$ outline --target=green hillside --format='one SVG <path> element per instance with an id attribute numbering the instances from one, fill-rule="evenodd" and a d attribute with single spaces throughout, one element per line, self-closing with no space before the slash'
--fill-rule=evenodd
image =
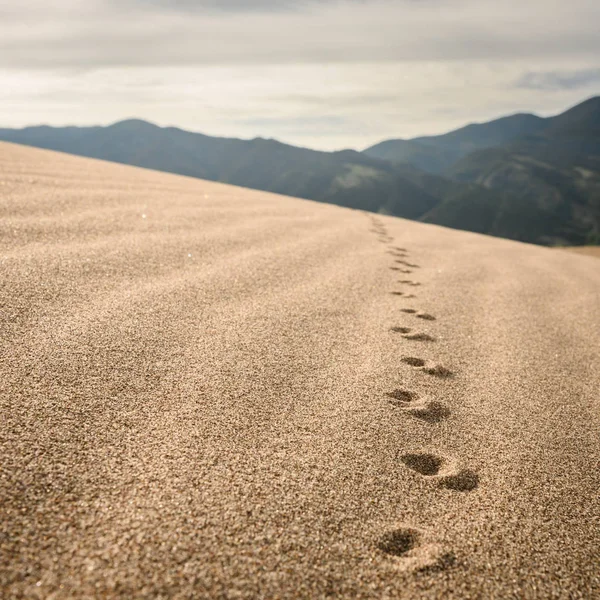
<path id="1" fill-rule="evenodd" d="M 442 174 L 464 156 L 478 150 L 499 146 L 523 135 L 532 134 L 541 130 L 544 125 L 544 119 L 531 114 L 517 114 L 480 124 L 471 124 L 443 135 L 420 137 L 409 140 L 395 139 L 385 141 L 366 149 L 364 153 L 370 156 L 396 162 L 407 162 L 430 173 Z"/>

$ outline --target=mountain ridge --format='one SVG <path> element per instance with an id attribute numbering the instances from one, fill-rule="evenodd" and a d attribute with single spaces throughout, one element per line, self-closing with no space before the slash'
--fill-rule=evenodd
<path id="1" fill-rule="evenodd" d="M 548 117 L 541 117 L 532 113 L 517 113 L 484 122 L 471 123 L 459 128 L 440 135 L 424 136 L 409 139 L 395 138 L 384 140 L 363 150 L 367 155 L 395 162 L 408 162 L 424 170 L 437 174 L 444 174 L 458 161 L 472 152 L 502 145 L 528 135 L 543 134 L 544 130 L 558 130 L 565 125 L 572 130 L 574 116 L 588 124 L 590 120 L 589 111 L 597 121 L 596 130 L 600 132 L 600 119 L 596 115 L 600 106 L 600 96 L 593 96 L 559 114 Z"/>

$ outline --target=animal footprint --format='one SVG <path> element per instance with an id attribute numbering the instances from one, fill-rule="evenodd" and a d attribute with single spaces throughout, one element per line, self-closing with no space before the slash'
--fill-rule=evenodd
<path id="1" fill-rule="evenodd" d="M 423 285 L 419 282 L 415 282 L 411 280 L 399 280 L 399 283 L 408 285 L 413 286 L 420 286 Z"/>
<path id="2" fill-rule="evenodd" d="M 418 319 L 419 318 L 425 320 L 433 321 L 436 320 L 436 317 L 432 316 L 431 314 L 425 313 L 420 313 L 416 315 Z"/>
<path id="3" fill-rule="evenodd" d="M 418 396 L 414 393 L 410 391 L 402 389 L 398 389 L 388 393 L 387 396 L 396 401 L 406 404 L 414 401 L 418 399 Z"/>
<path id="4" fill-rule="evenodd" d="M 424 367 L 426 363 L 425 360 L 415 357 L 405 357 L 401 359 L 404 363 L 414 367 Z"/>
<path id="5" fill-rule="evenodd" d="M 401 528 L 386 533 L 381 537 L 378 544 L 378 548 L 385 553 L 396 556 L 401 556 L 405 555 L 419 545 L 421 535 L 419 530 L 411 528 Z"/>
<path id="6" fill-rule="evenodd" d="M 454 373 L 447 368 L 441 365 L 435 365 L 433 366 L 424 368 L 423 371 L 428 374 L 440 378 L 448 378 L 453 377 Z"/>
<path id="7" fill-rule="evenodd" d="M 407 327 L 399 327 L 395 326 L 390 328 L 391 331 L 397 333 L 401 333 L 405 334 L 410 333 L 411 329 Z"/>
<path id="8" fill-rule="evenodd" d="M 413 314 L 418 318 L 425 320 L 432 321 L 436 320 L 436 317 L 432 315 L 427 313 L 419 312 L 417 310 L 413 309 L 401 309 L 402 312 L 409 314 Z"/>
<path id="9" fill-rule="evenodd" d="M 450 410 L 440 402 L 432 400 L 426 397 L 421 397 L 417 394 L 408 390 L 398 389 L 387 394 L 392 404 L 401 410 L 430 423 L 436 423 L 445 420 L 450 414 Z"/>
<path id="10" fill-rule="evenodd" d="M 400 524 L 396 528 L 385 533 L 378 540 L 377 549 L 386 555 L 397 557 L 399 567 L 404 571 L 435 571 L 442 570 L 452 565 L 455 561 L 454 555 L 450 552 L 444 550 L 440 544 L 432 542 L 429 534 L 425 530 L 413 526 Z"/>
<path id="11" fill-rule="evenodd" d="M 409 340 L 418 341 L 427 341 L 431 342 L 436 341 L 436 338 L 428 334 L 420 332 L 416 333 L 414 333 L 406 335 L 403 335 L 404 338 Z"/>
<path id="12" fill-rule="evenodd" d="M 479 481 L 479 477 L 477 473 L 471 470 L 460 467 L 456 460 L 430 453 L 410 453 L 404 454 L 401 458 L 402 462 L 409 468 L 423 476 L 436 481 L 439 486 L 456 491 L 470 491 L 478 487 Z"/>
<path id="13" fill-rule="evenodd" d="M 425 360 L 415 357 L 405 357 L 401 359 L 404 363 L 414 367 L 419 368 L 424 372 L 432 376 L 440 378 L 449 378 L 454 376 L 454 374 L 450 369 L 438 364 L 434 364 L 430 366 L 426 366 L 427 364 Z"/>
<path id="14" fill-rule="evenodd" d="M 402 259 L 397 259 L 395 262 L 406 266 L 410 268 L 419 268 L 419 265 L 414 264 L 410 263 L 409 262 Z"/>

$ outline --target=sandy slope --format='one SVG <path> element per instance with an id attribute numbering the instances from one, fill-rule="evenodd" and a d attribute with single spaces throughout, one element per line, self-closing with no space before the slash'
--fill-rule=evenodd
<path id="1" fill-rule="evenodd" d="M 584 246 L 580 247 L 567 247 L 561 249 L 581 254 L 586 255 L 592 256 L 600 258 L 600 246 Z"/>
<path id="2" fill-rule="evenodd" d="M 600 595 L 600 313 L 600 272 L 597 259 L 299 200 L 0 143 L 0 265 L 1 269 L 0 422 L 0 597 L 5 598 L 324 598 L 592 598 Z"/>

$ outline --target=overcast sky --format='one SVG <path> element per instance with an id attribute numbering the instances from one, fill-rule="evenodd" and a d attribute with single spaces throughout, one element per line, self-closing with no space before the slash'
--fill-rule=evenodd
<path id="1" fill-rule="evenodd" d="M 363 148 L 382 139 L 444 132 L 467 123 L 521 111 L 554 114 L 588 97 L 600 94 L 600 0 L 0 0 L 0 126 L 17 127 L 32 124 L 106 124 L 126 118 L 136 117 L 209 134 L 249 138 L 261 136 L 321 149 Z"/>

